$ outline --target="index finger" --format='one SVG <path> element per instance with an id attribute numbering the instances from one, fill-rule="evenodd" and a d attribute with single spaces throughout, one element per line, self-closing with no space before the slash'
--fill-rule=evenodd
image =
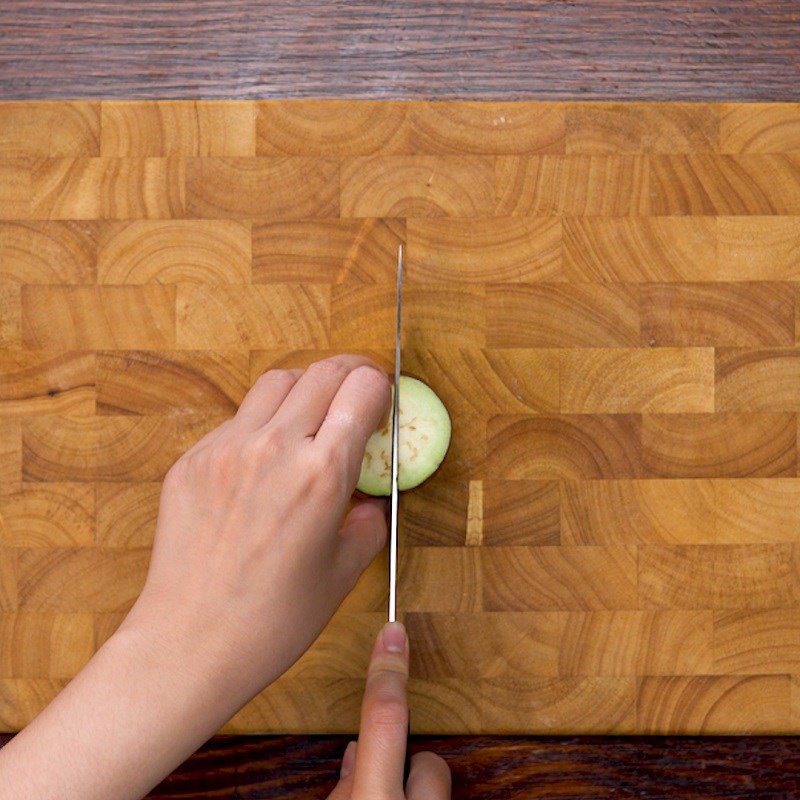
<path id="1" fill-rule="evenodd" d="M 395 622 L 384 626 L 373 649 L 362 706 L 352 796 L 377 797 L 402 796 L 408 729 L 408 707 L 406 690 L 408 675 L 408 641 L 403 624 Z"/>
<path id="2" fill-rule="evenodd" d="M 351 371 L 342 383 L 330 404 L 327 414 L 315 437 L 316 441 L 344 454 L 349 472 L 355 482 L 368 440 L 388 414 L 391 395 L 388 377 L 375 367 L 361 366 Z"/>

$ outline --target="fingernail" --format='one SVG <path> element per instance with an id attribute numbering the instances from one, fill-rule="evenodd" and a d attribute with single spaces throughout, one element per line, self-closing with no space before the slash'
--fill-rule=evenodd
<path id="1" fill-rule="evenodd" d="M 382 643 L 385 650 L 391 653 L 404 653 L 407 645 L 407 638 L 404 626 L 398 622 L 386 623 L 382 631 Z"/>
<path id="2" fill-rule="evenodd" d="M 340 772 L 340 777 L 347 777 L 352 771 L 355 763 L 356 747 L 356 741 L 350 741 L 347 746 L 343 756 Z"/>

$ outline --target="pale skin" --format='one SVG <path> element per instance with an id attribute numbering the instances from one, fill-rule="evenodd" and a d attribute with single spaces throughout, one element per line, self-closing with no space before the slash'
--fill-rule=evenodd
<path id="1" fill-rule="evenodd" d="M 289 668 L 311 644 L 387 539 L 384 502 L 362 500 L 342 519 L 357 479 L 366 441 L 388 413 L 391 393 L 387 377 L 365 357 L 337 356 L 302 370 L 275 370 L 264 374 L 248 393 L 234 418 L 217 427 L 180 458 L 167 474 L 162 491 L 155 544 L 145 587 L 123 624 L 77 676 L 33 722 L 0 751 L 0 800 L 125 800 L 143 797 L 247 702 Z M 450 773 L 444 761 L 430 752 L 414 755 L 407 785 L 403 786 L 408 710 L 406 690 L 409 644 L 403 625 L 394 622 L 379 633 L 369 665 L 358 740 L 348 745 L 332 800 L 445 800 L 450 797 Z"/>

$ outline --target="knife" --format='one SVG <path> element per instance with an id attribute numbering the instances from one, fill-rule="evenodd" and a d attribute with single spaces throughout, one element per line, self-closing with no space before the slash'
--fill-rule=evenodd
<path id="1" fill-rule="evenodd" d="M 396 321 L 394 387 L 391 415 L 392 425 L 391 470 L 391 498 L 389 556 L 389 588 L 388 621 L 395 622 L 397 614 L 398 533 L 399 493 L 399 382 L 401 371 L 401 335 L 403 260 L 403 247 L 401 243 L 398 248 L 396 302 Z M 410 733 L 410 711 L 409 713 L 407 740 L 404 764 L 403 786 L 405 786 L 410 773 L 410 754 L 408 744 Z"/>
<path id="2" fill-rule="evenodd" d="M 399 490 L 398 486 L 399 464 L 399 381 L 401 370 L 401 336 L 403 248 L 401 243 L 398 248 L 396 304 L 396 323 L 394 387 L 391 416 L 392 422 L 391 473 L 391 504 L 389 550 L 389 593 L 388 616 L 389 623 L 396 621 L 397 601 L 398 536 Z"/>

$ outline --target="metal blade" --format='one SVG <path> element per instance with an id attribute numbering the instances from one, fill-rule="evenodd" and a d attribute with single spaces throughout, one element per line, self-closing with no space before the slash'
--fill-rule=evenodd
<path id="1" fill-rule="evenodd" d="M 401 335 L 403 244 L 398 247 L 397 278 L 396 324 L 394 391 L 391 417 L 392 421 L 391 482 L 391 506 L 389 552 L 389 596 L 388 619 L 391 623 L 396 621 L 397 593 L 399 491 L 398 485 L 399 463 L 399 381 L 401 369 Z"/>

